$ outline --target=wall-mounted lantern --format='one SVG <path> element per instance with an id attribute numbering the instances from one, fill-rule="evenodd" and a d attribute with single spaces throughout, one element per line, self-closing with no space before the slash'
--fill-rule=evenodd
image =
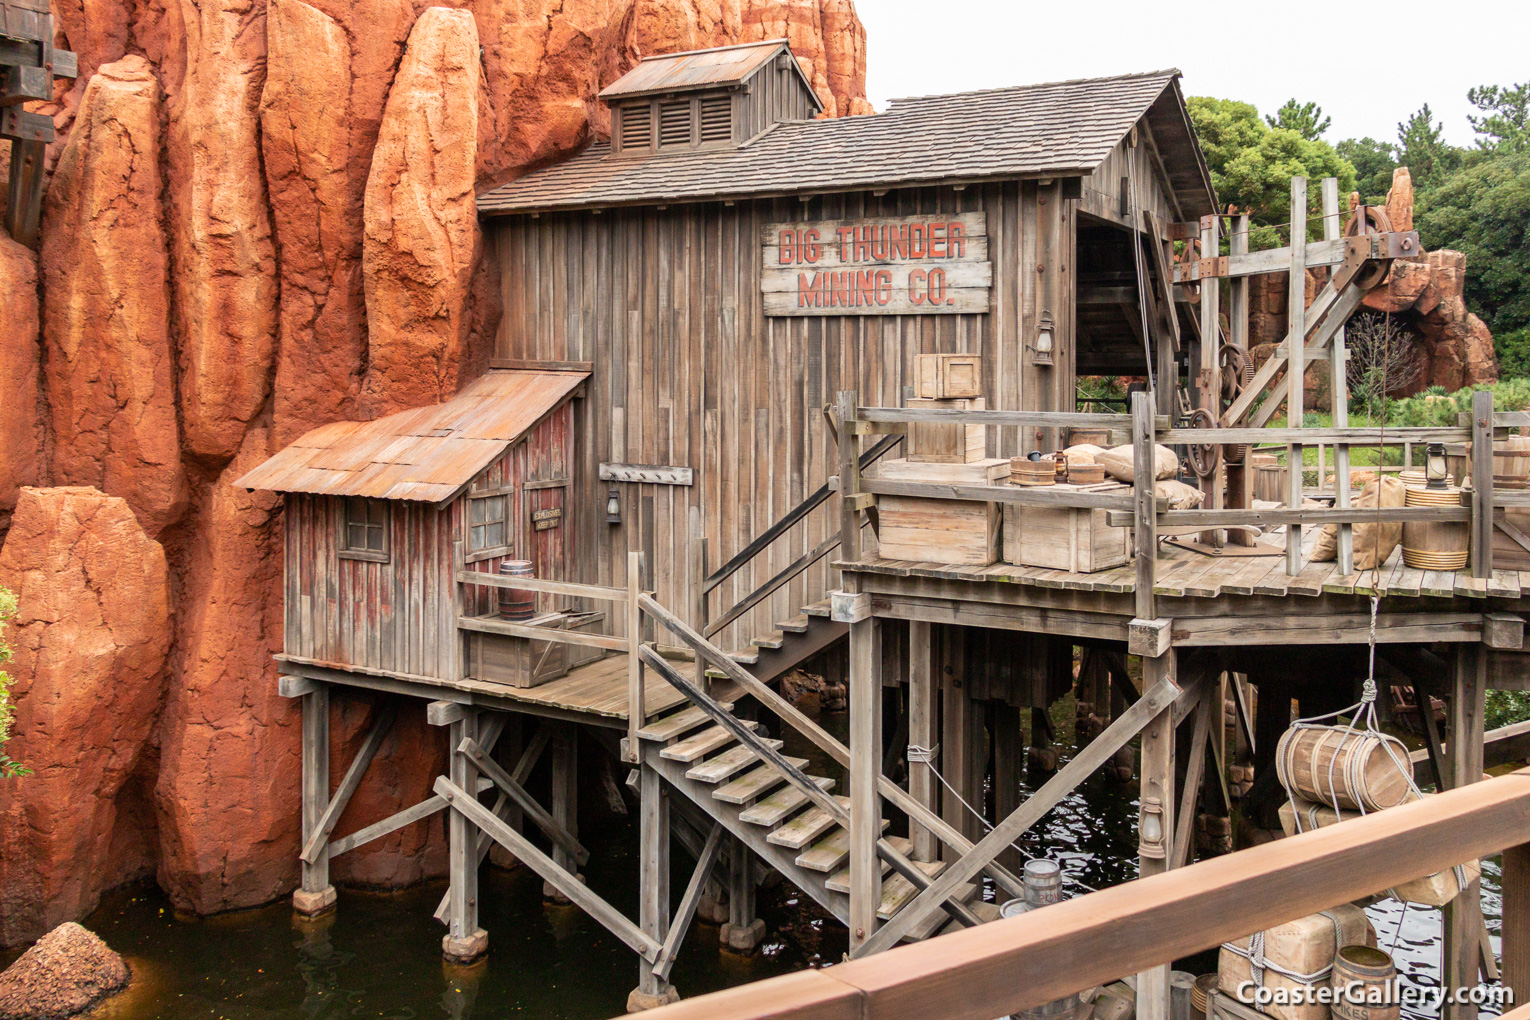
<path id="1" fill-rule="evenodd" d="M 1158 798 L 1149 796 L 1142 799 L 1139 829 L 1139 856 L 1151 859 L 1163 859 L 1166 855 L 1162 802 Z"/>
<path id="2" fill-rule="evenodd" d="M 605 511 L 607 524 L 621 524 L 621 507 L 619 490 L 615 488 L 610 488 L 607 493 Z"/>
<path id="3" fill-rule="evenodd" d="M 1044 311 L 1041 315 L 1033 348 L 1033 363 L 1039 366 L 1053 366 L 1054 338 L 1055 328 L 1053 320 L 1049 312 Z"/>

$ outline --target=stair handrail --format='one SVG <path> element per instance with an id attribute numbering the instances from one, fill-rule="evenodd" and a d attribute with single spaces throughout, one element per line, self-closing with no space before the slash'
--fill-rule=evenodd
<path id="1" fill-rule="evenodd" d="M 708 595 L 735 573 L 762 553 L 784 534 L 830 498 L 836 489 L 826 482 L 749 543 L 716 571 L 698 580 L 699 588 L 696 598 L 701 614 L 698 622 L 705 637 L 711 637 L 746 613 L 838 547 L 841 538 L 837 532 L 756 588 L 714 620 L 707 620 L 706 609 Z M 864 469 L 890 451 L 903 439 L 903 435 L 888 435 L 862 454 L 860 467 Z"/>
<path id="2" fill-rule="evenodd" d="M 638 605 L 694 651 L 698 669 L 708 662 L 839 764 L 848 768 L 850 757 L 849 749 L 795 706 L 749 672 L 650 595 L 639 594 Z M 937 814 L 914 798 L 886 776 L 878 775 L 878 793 L 958 853 L 965 854 L 975 845 Z M 922 891 L 929 879 L 883 839 L 878 841 L 878 854 Z M 992 862 L 983 870 L 1012 896 L 1023 896 L 1023 883 L 1000 864 Z M 671 666 L 667 672 L 655 666 L 662 676 L 702 710 L 709 711 L 706 702 L 716 703 L 695 684 L 676 685 L 672 676 L 680 675 Z M 657 653 L 644 646 L 643 659 L 651 664 Z M 817 785 L 809 783 L 816 792 L 807 794 L 817 802 Z"/>

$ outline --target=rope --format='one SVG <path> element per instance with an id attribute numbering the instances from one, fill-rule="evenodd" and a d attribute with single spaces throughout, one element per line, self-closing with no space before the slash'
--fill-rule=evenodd
<path id="1" fill-rule="evenodd" d="M 933 760 L 938 754 L 939 744 L 932 748 L 925 748 L 918 745 L 910 744 L 907 750 L 907 760 L 911 763 L 924 763 L 940 783 L 989 833 L 996 827 L 989 822 L 983 814 L 976 809 L 948 782 L 935 765 Z M 1040 859 L 1015 842 L 1008 845 L 1028 861 Z M 1065 871 L 1062 875 L 1072 883 L 1088 892 L 1100 891 L 1069 875 Z"/>
<path id="2" fill-rule="evenodd" d="M 1236 943 L 1224 943 L 1222 947 L 1237 956 L 1249 961 L 1252 980 L 1260 987 L 1264 987 L 1264 975 L 1266 971 L 1272 971 L 1295 982 L 1310 986 L 1326 979 L 1332 973 L 1333 963 L 1308 974 L 1294 971 L 1269 961 L 1265 954 L 1265 931 L 1258 931 L 1249 937 L 1249 944 L 1246 949 Z M 1317 912 L 1330 920 L 1334 928 L 1335 950 L 1345 944 L 1341 919 L 1331 909 Z"/>

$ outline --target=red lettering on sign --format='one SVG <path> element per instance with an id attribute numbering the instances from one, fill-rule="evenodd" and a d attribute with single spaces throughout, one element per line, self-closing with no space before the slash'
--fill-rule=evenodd
<path id="1" fill-rule="evenodd" d="M 875 270 L 866 270 L 858 273 L 858 304 L 871 304 L 875 302 L 876 280 L 877 274 Z"/>
<path id="2" fill-rule="evenodd" d="M 907 225 L 899 225 L 895 228 L 890 228 L 889 254 L 889 258 L 895 260 L 908 258 L 909 246 L 909 229 Z"/>
<path id="3" fill-rule="evenodd" d="M 796 261 L 794 237 L 795 232 L 789 229 L 784 229 L 780 231 L 778 248 L 779 252 L 779 264 L 788 265 Z"/>
<path id="4" fill-rule="evenodd" d="M 884 261 L 888 258 L 889 238 L 890 227 L 883 225 L 875 228 L 871 249 L 871 256 L 873 260 Z"/>
<path id="5" fill-rule="evenodd" d="M 821 256 L 820 232 L 815 228 L 810 228 L 802 233 L 802 238 L 799 248 L 799 261 L 804 259 L 809 263 L 816 263 Z"/>
<path id="6" fill-rule="evenodd" d="M 915 306 L 922 305 L 925 301 L 925 295 L 920 288 L 925 285 L 928 271 L 920 269 L 915 269 L 910 272 L 908 285 L 910 302 Z"/>
<path id="7" fill-rule="evenodd" d="M 846 306 L 849 302 L 849 277 L 854 275 L 847 272 L 840 271 L 831 274 L 829 306 Z"/>
<path id="8" fill-rule="evenodd" d="M 916 259 L 922 259 L 926 257 L 925 244 L 926 232 L 925 225 L 921 224 L 910 225 L 910 257 Z"/>
<path id="9" fill-rule="evenodd" d="M 946 256 L 945 233 L 946 224 L 942 223 L 931 223 L 929 229 L 928 258 L 942 258 Z"/>
<path id="10" fill-rule="evenodd" d="M 966 238 L 963 224 L 959 221 L 951 221 L 947 225 L 948 248 L 949 256 L 953 258 L 961 258 L 966 256 Z"/>
<path id="11" fill-rule="evenodd" d="M 946 273 L 944 269 L 937 268 L 929 270 L 927 291 L 929 304 L 948 304 L 946 292 Z"/>
<path id="12" fill-rule="evenodd" d="M 891 302 L 891 290 L 892 274 L 886 270 L 880 270 L 875 273 L 875 301 L 878 306 L 885 306 Z"/>
<path id="13" fill-rule="evenodd" d="M 809 277 L 808 273 L 799 273 L 798 285 L 799 289 L 799 298 L 798 307 L 822 307 L 824 293 L 823 274 L 815 272 Z"/>
<path id="14" fill-rule="evenodd" d="M 839 256 L 841 261 L 848 261 L 847 246 L 853 238 L 854 232 L 854 227 L 841 227 L 837 229 L 838 240 Z"/>

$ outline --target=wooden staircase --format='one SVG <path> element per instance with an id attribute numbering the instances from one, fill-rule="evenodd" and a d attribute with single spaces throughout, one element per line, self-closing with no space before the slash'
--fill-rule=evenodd
<path id="1" fill-rule="evenodd" d="M 775 631 L 753 638 L 746 648 L 730 653 L 733 659 L 748 668 L 753 675 L 766 682 L 777 678 L 848 635 L 848 625 L 830 620 L 830 600 L 824 599 L 802 608 L 801 614 L 789 620 L 776 622 Z M 720 672 L 713 670 L 710 675 L 721 676 Z"/>
<path id="2" fill-rule="evenodd" d="M 764 761 L 699 706 L 690 705 L 653 720 L 639 732 L 642 760 L 702 811 L 841 922 L 849 923 L 849 831 L 798 789 L 775 766 Z M 887 921 L 915 897 L 918 889 L 902 875 L 891 874 L 885 861 L 878 917 Z M 957 897 L 983 921 L 997 918 L 997 907 L 982 901 L 977 886 L 970 884 L 961 888 Z M 939 910 L 907 936 L 910 941 L 928 937 L 958 923 Z M 915 865 L 932 880 L 945 868 L 942 862 L 919 862 Z M 808 775 L 808 779 L 832 795 L 837 783 L 831 777 Z M 904 857 L 912 850 L 908 840 L 894 836 L 886 839 Z M 807 765 L 807 759 L 788 757 L 784 759 L 798 770 Z M 778 751 L 783 741 L 766 738 L 761 742 Z M 740 718 L 738 724 L 753 732 L 758 726 Z M 716 706 L 731 712 L 732 705 L 717 701 Z M 849 806 L 846 797 L 835 797 L 842 806 Z"/>

